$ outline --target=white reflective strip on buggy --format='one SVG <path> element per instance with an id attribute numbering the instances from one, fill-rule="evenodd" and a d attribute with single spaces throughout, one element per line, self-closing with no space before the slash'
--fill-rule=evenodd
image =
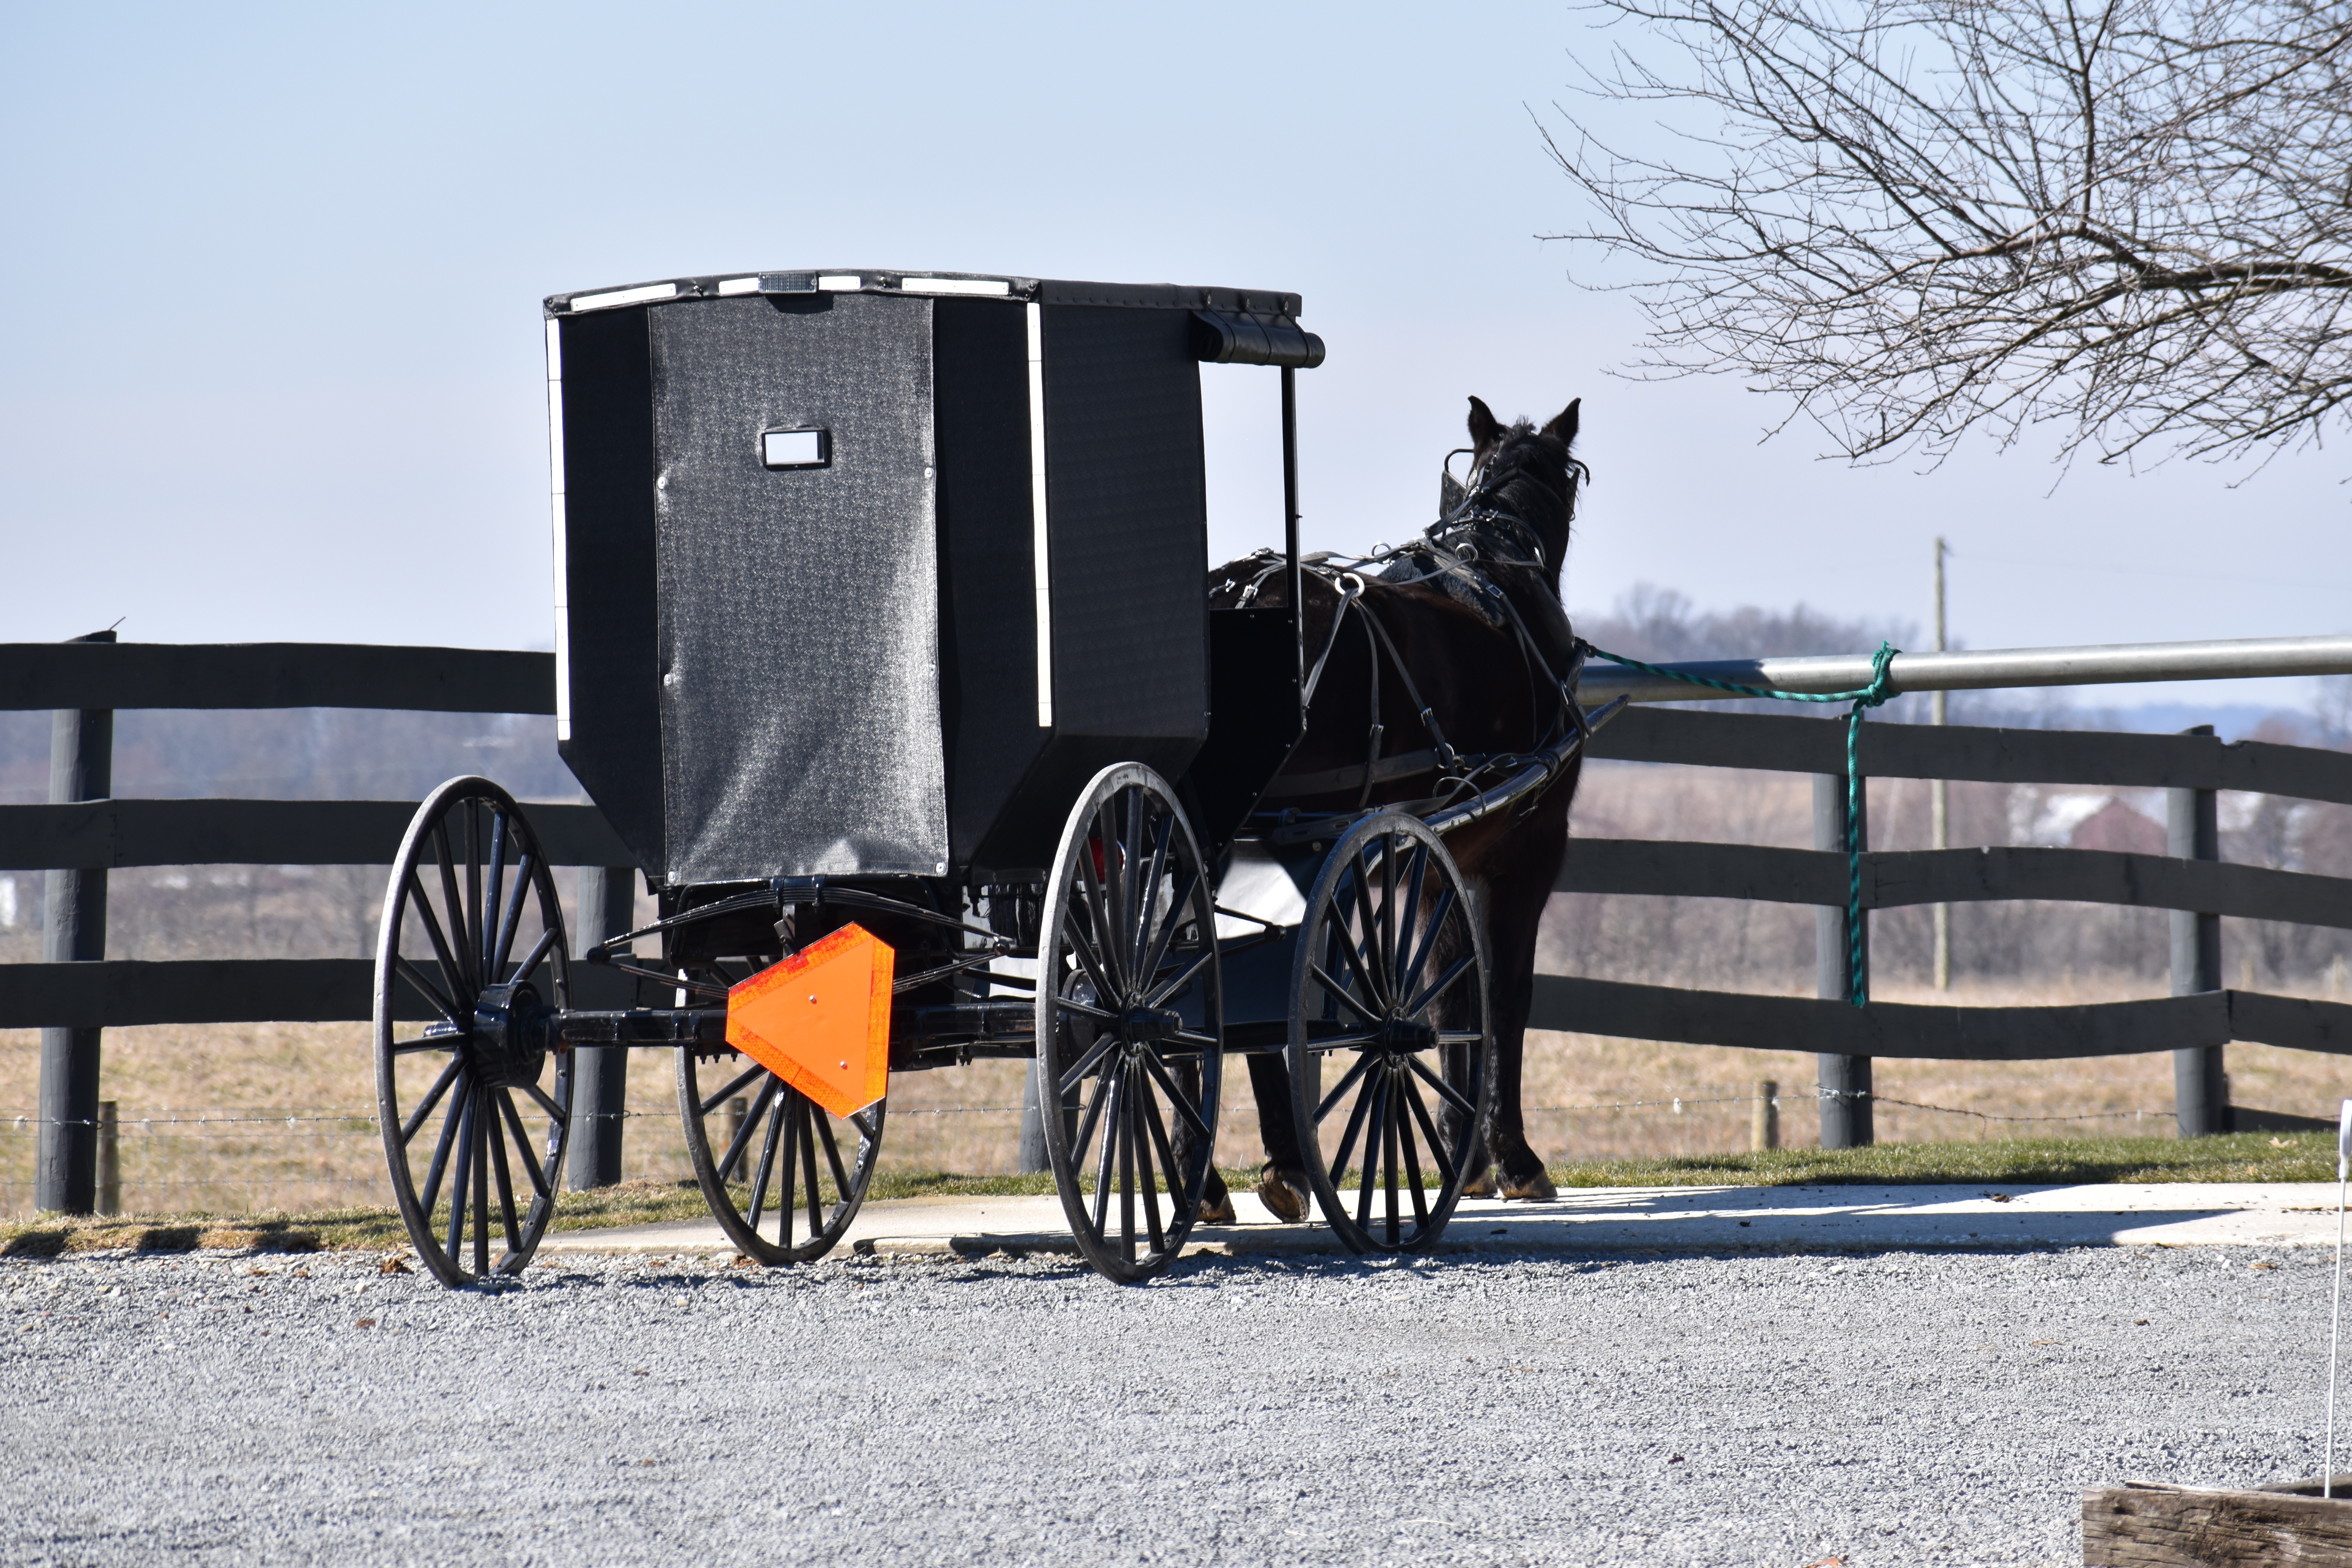
<path id="1" fill-rule="evenodd" d="M 901 292 L 1003 297 L 1010 294 L 1011 284 L 1005 279 L 938 278 L 917 276 L 904 276 L 900 284 Z"/>
<path id="2" fill-rule="evenodd" d="M 1033 518 L 1033 564 L 1034 589 L 1038 727 L 1050 729 L 1053 724 L 1053 687 L 1051 597 L 1047 497 L 1045 415 L 1042 345 L 1042 309 L 1037 303 L 1026 305 Z"/>
<path id="3" fill-rule="evenodd" d="M 572 312 L 578 312 L 677 298 L 679 292 L 678 285 L 674 282 L 650 285 L 574 297 L 568 304 Z"/>
<path id="4" fill-rule="evenodd" d="M 568 571 L 565 467 L 563 454 L 563 420 L 560 320 L 550 319 L 545 322 L 549 409 L 555 664 L 556 731 L 559 741 L 569 740 Z"/>
<path id="5" fill-rule="evenodd" d="M 758 293 L 761 288 L 761 279 L 755 276 L 720 279 L 717 286 L 717 293 L 722 297 Z"/>

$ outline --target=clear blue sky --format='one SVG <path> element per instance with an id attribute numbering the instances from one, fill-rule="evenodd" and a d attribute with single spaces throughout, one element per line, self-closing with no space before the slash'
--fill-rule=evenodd
<path id="1" fill-rule="evenodd" d="M 1534 239 L 1579 216 L 1528 121 L 1571 79 L 1570 52 L 1600 44 L 1567 5 L 1031 7 L 1015 11 L 903 1 L 891 6 L 11 7 L 0 12 L 6 351 L 0 358 L 0 492 L 12 578 L 7 640 L 61 638 L 116 621 L 136 640 L 320 639 L 546 647 L 551 640 L 539 299 L 555 290 L 746 268 L 854 264 L 1294 289 L 1331 354 L 1301 385 L 1310 541 L 1360 548 L 1424 524 L 1468 395 L 1540 419 L 1580 394 L 1595 483 L 1568 571 L 1570 609 L 1603 607 L 1638 580 L 1677 587 L 1710 608 L 1748 602 L 1925 620 L 1929 537 L 1951 536 L 1955 634 L 1979 647 L 2337 631 L 2352 626 L 2352 540 L 2342 450 L 2286 457 L 2252 480 L 2185 463 L 2140 476 L 2079 470 L 2061 486 L 2042 457 L 1973 449 L 1932 476 L 1818 462 L 1801 431 L 1757 445 L 1779 408 L 1726 379 L 1652 387 L 1606 374 L 1631 356 L 1639 324 L 1618 300 L 1571 288 L 1567 247 Z M 1271 372 L 1210 371 L 1213 540 L 1235 552 L 1276 535 Z M 2301 703 L 2304 682 L 2225 691 L 2227 699 Z"/>

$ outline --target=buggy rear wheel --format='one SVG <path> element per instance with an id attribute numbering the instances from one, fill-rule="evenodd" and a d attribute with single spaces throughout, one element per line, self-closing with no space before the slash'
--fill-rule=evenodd
<path id="1" fill-rule="evenodd" d="M 1497 1056 L 1489 1018 L 1487 959 L 1484 934 L 1457 868 L 1437 836 L 1410 814 L 1384 811 L 1361 821 L 1333 846 L 1307 899 L 1294 960 L 1288 1062 L 1297 1135 L 1318 1205 L 1344 1243 L 1357 1252 L 1423 1250 L 1436 1244 L 1457 1202 L 1491 1120 Z"/>
<path id="2" fill-rule="evenodd" d="M 677 1052 L 678 1092 L 689 1158 L 701 1190 L 720 1228 L 746 1255 L 767 1266 L 812 1261 L 827 1254 L 844 1236 L 863 1202 L 878 1160 L 886 1102 L 878 1100 L 847 1117 L 835 1117 L 761 1064 L 723 1047 L 709 1051 L 682 1046 Z"/>
<path id="3" fill-rule="evenodd" d="M 422 1262 L 447 1286 L 520 1273 L 532 1255 L 552 1214 L 571 1119 L 572 1058 L 554 1038 L 553 1015 L 570 1004 L 562 913 L 546 859 L 520 811 L 507 792 L 487 779 L 460 776 L 436 788 L 413 818 L 393 868 L 381 919 L 373 1003 L 379 1116 L 396 1205 Z M 545 1116 L 545 1133 L 535 1144 L 525 1116 Z"/>
<path id="4" fill-rule="evenodd" d="M 1222 1068 L 1222 1005 L 1212 889 L 1192 829 L 1168 784 L 1150 768 L 1129 763 L 1103 770 L 1088 785 L 1067 821 L 1048 881 L 1038 944 L 1036 1037 L 1045 1102 L 1076 1108 L 1045 1117 L 1046 1152 L 1081 1254 L 1099 1273 L 1127 1283 L 1156 1276 L 1178 1255 L 1197 1217 L 1213 1159 Z"/>

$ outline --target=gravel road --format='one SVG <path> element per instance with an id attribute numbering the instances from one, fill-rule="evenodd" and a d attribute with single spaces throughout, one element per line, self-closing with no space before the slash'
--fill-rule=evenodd
<path id="1" fill-rule="evenodd" d="M 2315 1250 L 2101 1248 L 2043 1253 L 1476 1258 L 1401 1263 L 1199 1258 L 1150 1288 L 1114 1288 L 1059 1259 L 859 1259 L 772 1273 L 680 1259 L 565 1258 L 503 1293 L 453 1293 L 363 1258 L 111 1257 L 0 1261 L 0 1440 L 7 1479 L 0 1560 L 11 1563 L 267 1562 L 1709 1564 L 2079 1563 L 2078 1490 L 2123 1478 L 2239 1485 L 2317 1472 L 2329 1258 Z"/>

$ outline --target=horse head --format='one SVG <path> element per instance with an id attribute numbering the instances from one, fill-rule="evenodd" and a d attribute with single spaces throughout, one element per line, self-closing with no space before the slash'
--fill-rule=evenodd
<path id="1" fill-rule="evenodd" d="M 1579 428 L 1580 398 L 1574 401 L 1538 429 L 1524 419 L 1506 426 L 1481 399 L 1472 395 L 1467 425 L 1474 449 L 1470 507 L 1519 521 L 1540 550 L 1541 572 L 1554 596 L 1558 597 L 1561 565 L 1569 541 L 1578 487 L 1588 476 L 1584 466 L 1570 451 Z"/>

